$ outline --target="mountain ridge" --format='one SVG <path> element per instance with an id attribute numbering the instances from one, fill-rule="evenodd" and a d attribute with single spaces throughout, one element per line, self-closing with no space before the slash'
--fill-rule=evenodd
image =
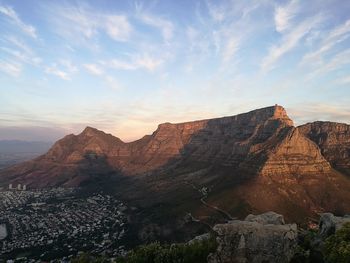
<path id="1" fill-rule="evenodd" d="M 173 213 L 183 212 L 189 210 L 201 218 L 206 210 L 198 200 L 198 194 L 193 187 L 199 188 L 204 187 L 212 190 L 208 200 L 238 216 L 251 212 L 277 211 L 294 220 L 296 216 L 305 218 L 325 209 L 329 211 L 350 212 L 350 183 L 348 178 L 334 169 L 333 155 L 325 155 L 322 147 L 312 135 L 308 126 L 296 127 L 282 106 L 276 105 L 233 116 L 180 123 L 161 123 L 153 133 L 133 142 L 124 142 L 119 138 L 88 126 L 78 135 L 70 134 L 56 142 L 47 153 L 31 161 L 0 171 L 0 183 L 4 186 L 9 183 L 26 183 L 29 187 L 76 186 L 90 186 L 95 187 L 100 184 L 106 185 L 123 198 L 135 203 L 135 205 L 149 208 L 163 202 L 171 204 Z M 294 210 L 299 212 L 293 215 Z"/>

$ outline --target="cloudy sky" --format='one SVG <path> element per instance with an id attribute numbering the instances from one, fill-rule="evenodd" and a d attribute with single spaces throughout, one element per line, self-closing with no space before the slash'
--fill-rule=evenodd
<path id="1" fill-rule="evenodd" d="M 79 133 L 87 124 L 115 135 L 126 141 L 134 140 L 155 130 L 158 124 L 166 121 L 176 122 L 231 115 L 275 104 L 283 105 L 297 124 L 315 120 L 330 120 L 350 123 L 350 1 L 338 0 L 309 1 L 295 0 L 288 1 L 248 0 L 216 1 L 212 0 L 142 1 L 62 1 L 0 0 L 0 139 L 54 140 L 67 133 Z"/>

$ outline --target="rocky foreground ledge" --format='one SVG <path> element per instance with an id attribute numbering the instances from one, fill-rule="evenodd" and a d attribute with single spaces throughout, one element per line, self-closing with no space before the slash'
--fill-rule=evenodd
<path id="1" fill-rule="evenodd" d="M 297 228 L 297 224 L 285 224 L 283 216 L 273 212 L 269 212 L 259 215 L 248 215 L 243 221 L 239 220 L 234 220 L 224 224 L 216 225 L 213 230 L 217 235 L 217 240 L 218 246 L 216 252 L 208 255 L 208 263 L 228 263 L 232 262 L 239 263 L 251 263 L 274 262 L 284 263 L 291 262 L 297 252 L 299 243 L 303 232 Z M 350 216 L 337 217 L 330 213 L 325 213 L 320 216 L 319 229 L 313 241 L 314 245 L 319 249 L 326 238 L 333 234 L 342 227 L 345 223 L 350 222 Z"/>

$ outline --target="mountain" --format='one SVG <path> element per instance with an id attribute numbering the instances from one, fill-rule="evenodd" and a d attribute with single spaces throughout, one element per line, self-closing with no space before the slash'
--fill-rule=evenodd
<path id="1" fill-rule="evenodd" d="M 7 140 L 0 140 L 0 169 L 5 168 L 14 164 L 26 161 L 34 158 L 48 151 L 52 144 L 51 142 L 33 141 L 8 140 Z"/>
<path id="2" fill-rule="evenodd" d="M 330 162 L 333 167 L 342 172 L 346 173 L 350 175 L 350 125 L 344 124 L 342 123 L 326 122 L 316 121 L 318 122 L 310 123 L 306 124 L 299 127 L 299 130 L 306 136 L 317 144 L 321 150 L 323 156 Z"/>
<path id="3" fill-rule="evenodd" d="M 167 224 L 168 228 L 173 228 L 174 220 L 181 225 L 178 220 L 189 212 L 197 218 L 208 223 L 228 218 L 220 209 L 234 216 L 242 217 L 251 212 L 255 213 L 272 210 L 283 214 L 287 219 L 302 222 L 325 210 L 337 213 L 350 213 L 350 179 L 343 174 L 348 171 L 346 150 L 337 147 L 350 139 L 348 131 L 334 124 L 320 128 L 317 123 L 296 128 L 283 107 L 276 105 L 233 116 L 174 124 L 168 123 L 160 124 L 154 133 L 134 142 L 126 143 L 118 138 L 88 126 L 80 135 L 69 135 L 55 143 L 47 153 L 33 160 L 12 167 L 0 172 L 0 183 L 4 185 L 11 183 L 24 183 L 31 187 L 64 186 L 106 187 L 120 198 L 129 202 L 142 209 L 142 217 L 149 223 Z M 330 134 L 325 142 L 323 134 Z M 203 189 L 210 193 L 203 195 Z"/>

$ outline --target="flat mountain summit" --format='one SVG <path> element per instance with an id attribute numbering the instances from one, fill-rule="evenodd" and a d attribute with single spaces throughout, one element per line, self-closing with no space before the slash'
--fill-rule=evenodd
<path id="1" fill-rule="evenodd" d="M 177 214 L 182 214 L 187 210 L 200 217 L 205 217 L 207 212 L 200 201 L 201 193 L 193 189 L 208 189 L 207 200 L 237 216 L 244 215 L 250 212 L 261 212 L 272 210 L 284 214 L 287 219 L 305 218 L 323 211 L 332 211 L 338 213 L 350 212 L 350 165 L 349 159 L 350 149 L 350 125 L 327 122 L 317 122 L 295 127 L 282 106 L 276 105 L 233 116 L 173 124 L 169 123 L 160 124 L 155 132 L 136 141 L 127 143 L 112 135 L 88 126 L 78 135 L 68 135 L 55 143 L 47 153 L 33 160 L 0 171 L 0 184 L 4 185 L 17 183 L 26 184 L 30 187 L 75 186 L 90 186 L 107 184 L 112 190 L 123 198 L 136 202 L 139 206 L 153 207 L 160 203 L 170 204 Z"/>

